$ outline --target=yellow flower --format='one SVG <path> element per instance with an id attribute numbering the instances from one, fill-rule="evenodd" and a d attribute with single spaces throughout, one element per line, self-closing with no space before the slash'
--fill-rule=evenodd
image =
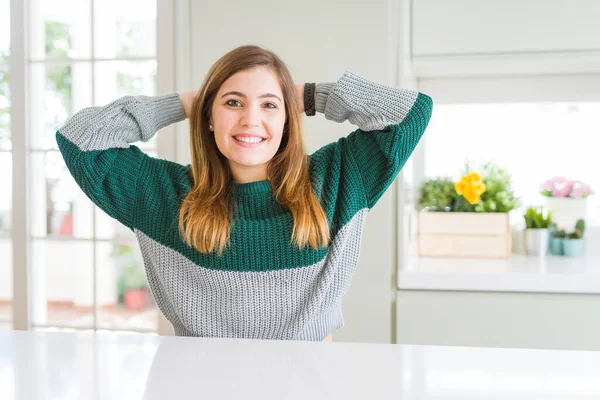
<path id="1" fill-rule="evenodd" d="M 455 189 L 458 194 L 463 196 L 470 204 L 475 204 L 479 202 L 482 194 L 486 191 L 486 187 L 482 180 L 480 175 L 476 172 L 472 172 L 467 175 L 463 176 L 460 181 L 455 184 Z"/>

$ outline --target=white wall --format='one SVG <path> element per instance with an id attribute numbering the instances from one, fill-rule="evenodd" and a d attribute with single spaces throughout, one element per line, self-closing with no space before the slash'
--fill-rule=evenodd
<path id="1" fill-rule="evenodd" d="M 245 44 L 257 44 L 274 51 L 286 62 L 296 82 L 335 82 L 348 69 L 383 83 L 396 84 L 398 44 L 398 2 L 383 0 L 369 1 L 321 1 L 285 2 L 269 0 L 260 2 L 248 2 L 239 0 L 226 2 L 203 2 L 189 1 L 189 34 L 180 36 L 178 44 L 189 42 L 189 53 L 178 55 L 179 82 L 188 79 L 191 88 L 199 87 L 209 67 L 223 54 L 233 48 Z M 392 342 L 395 253 L 396 249 L 394 188 L 391 188 L 371 212 L 366 225 L 360 263 L 349 293 L 344 301 L 344 315 L 346 327 L 334 333 L 334 341 Z M 327 120 L 322 115 L 312 118 L 305 118 L 305 133 L 309 153 L 356 129 L 349 124 L 337 124 Z M 179 162 L 190 162 L 186 147 L 188 140 L 184 131 L 179 137 Z M 190 77 L 185 76 L 187 69 L 188 64 Z"/>
<path id="2" fill-rule="evenodd" d="M 600 8 L 596 0 L 505 0 L 501 2 L 476 0 L 413 0 L 413 56 L 436 56 L 498 54 L 509 54 L 569 52 L 587 50 L 600 50 L 599 26 Z"/>
<path id="3" fill-rule="evenodd" d="M 544 78 L 558 78 L 559 91 L 570 86 L 569 79 L 574 81 L 572 92 L 582 89 L 586 96 L 591 92 L 580 82 L 591 74 L 597 75 L 590 78 L 597 80 L 600 73 L 600 26 L 597 22 L 600 18 L 600 3 L 594 0 L 555 0 L 551 1 L 529 0 L 512 0 L 496 2 L 473 0 L 412 0 L 412 64 L 416 75 L 423 81 L 429 80 L 427 87 L 435 92 L 438 85 L 452 85 L 441 93 L 451 93 L 464 87 L 472 94 L 474 87 L 481 87 L 479 94 L 497 90 L 507 93 L 520 85 L 530 94 L 540 90 L 542 95 L 558 96 L 549 89 L 557 87 Z M 526 78 L 533 79 L 532 87 L 522 80 Z M 510 76 L 516 81 L 505 82 Z M 452 78 L 464 80 L 454 82 Z M 509 86 L 504 91 L 501 86 Z"/>

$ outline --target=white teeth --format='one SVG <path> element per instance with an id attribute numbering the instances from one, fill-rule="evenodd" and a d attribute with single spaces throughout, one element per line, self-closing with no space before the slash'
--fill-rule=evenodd
<path id="1" fill-rule="evenodd" d="M 263 141 L 264 140 L 263 138 L 255 137 L 233 137 L 237 140 L 241 142 L 250 143 L 259 143 Z"/>

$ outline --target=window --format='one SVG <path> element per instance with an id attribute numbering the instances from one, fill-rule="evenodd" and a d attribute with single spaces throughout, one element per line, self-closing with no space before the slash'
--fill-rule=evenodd
<path id="1" fill-rule="evenodd" d="M 523 206 L 544 205 L 544 197 L 539 194 L 541 183 L 555 175 L 583 181 L 591 185 L 596 192 L 600 191 L 600 176 L 596 173 L 600 168 L 600 160 L 597 156 L 597 137 L 600 130 L 600 103 L 594 102 L 531 102 L 527 103 L 459 104 L 437 104 L 425 136 L 425 177 L 448 176 L 456 179 L 468 161 L 478 166 L 487 161 L 492 161 L 508 169 L 512 176 L 513 187 L 517 196 L 521 197 Z M 600 195 L 588 197 L 588 224 L 600 224 Z"/>
<path id="2" fill-rule="evenodd" d="M 9 76 L 10 28 L 10 0 L 0 0 L 0 187 L 9 189 L 0 192 L 0 329 L 6 329 L 11 327 L 12 307 L 11 308 L 12 295 L 12 243 L 11 236 L 12 192 L 12 159 L 10 125 L 10 95 Z"/>
<path id="3" fill-rule="evenodd" d="M 30 174 L 27 184 L 31 202 L 26 212 L 30 222 L 30 269 L 31 283 L 28 291 L 31 308 L 30 320 L 34 329 L 128 330 L 153 333 L 157 330 L 158 310 L 151 295 L 147 290 L 142 258 L 133 233 L 94 206 L 78 187 L 67 170 L 55 140 L 55 132 L 71 116 L 85 107 L 102 106 L 124 95 L 155 95 L 157 91 L 156 1 L 134 0 L 123 2 L 112 0 L 60 0 L 54 1 L 30 0 L 26 10 L 29 29 L 26 36 L 28 52 L 26 56 L 28 97 L 27 114 L 29 144 L 26 150 Z M 0 169 L 6 171 L 4 164 L 10 165 L 10 140 L 4 128 L 6 100 L 4 79 L 0 79 Z M 4 264 L 11 265 L 3 256 L 0 260 L 0 322 L 3 317 L 3 301 L 6 296 L 5 279 Z M 1 193 L 0 198 L 0 216 L 10 213 L 11 194 Z M 148 142 L 135 144 L 152 156 L 157 156 L 156 138 Z M 0 55 L 3 51 L 5 22 L 4 7 L 0 17 Z M 0 225 L 0 246 L 5 246 L 8 230 Z M 12 174 L 3 174 L 1 183 L 9 185 Z M 0 8 L 8 1 L 0 0 Z"/>

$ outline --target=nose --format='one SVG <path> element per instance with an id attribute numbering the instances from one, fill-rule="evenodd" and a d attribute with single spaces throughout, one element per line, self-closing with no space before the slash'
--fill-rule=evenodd
<path id="1" fill-rule="evenodd" d="M 259 125 L 260 120 L 259 117 L 259 111 L 254 109 L 254 107 L 247 107 L 242 114 L 240 121 L 241 126 L 251 127 L 249 128 L 258 127 Z"/>

